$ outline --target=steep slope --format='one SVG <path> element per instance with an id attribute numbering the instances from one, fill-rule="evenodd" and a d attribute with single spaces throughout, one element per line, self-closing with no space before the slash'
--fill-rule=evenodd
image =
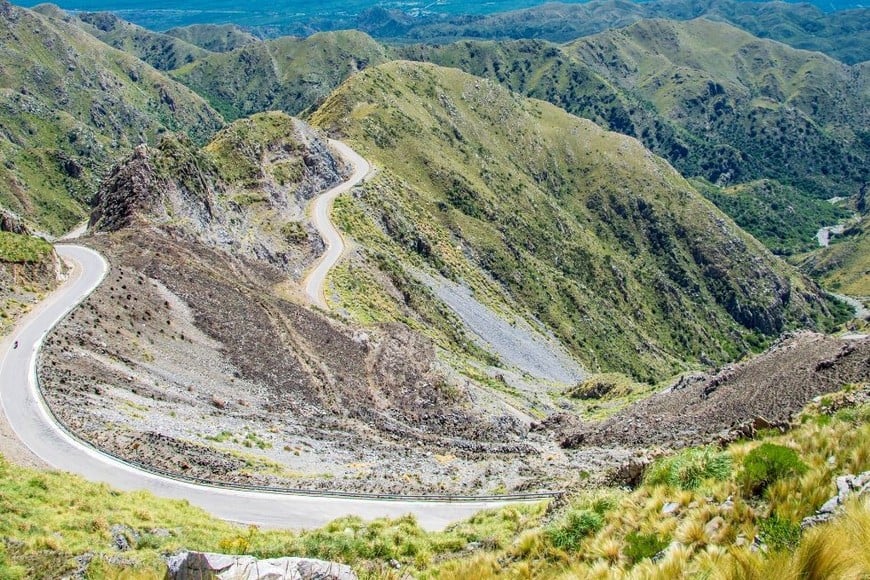
<path id="1" fill-rule="evenodd" d="M 0 156 L 0 204 L 52 233 L 62 232 L 84 217 L 83 203 L 95 190 L 101 173 L 115 158 L 139 143 L 155 141 L 161 133 L 169 130 L 185 132 L 198 141 L 205 140 L 223 124 L 221 117 L 198 96 L 185 87 L 163 76 L 148 65 L 125 53 L 111 48 L 71 24 L 3 3 L 0 7 L 0 41 L 5 49 L 0 54 Z"/>
<path id="2" fill-rule="evenodd" d="M 528 434 L 529 418 L 442 363 L 431 340 L 401 324 L 373 324 L 363 329 L 300 304 L 297 276 L 322 250 L 300 210 L 302 203 L 340 179 L 340 164 L 324 145 L 322 135 L 284 114 L 270 113 L 232 123 L 202 150 L 182 138 L 167 137 L 158 148 L 140 147 L 105 179 L 99 193 L 88 243 L 102 251 L 112 266 L 105 282 L 51 335 L 39 366 L 45 396 L 63 422 L 82 437 L 129 460 L 174 473 L 227 482 L 387 492 L 481 492 L 498 485 L 484 474 L 494 470 L 506 473 L 504 486 L 533 486 L 555 474 L 535 445 L 554 443 Z"/>
<path id="3" fill-rule="evenodd" d="M 824 57 L 755 38 L 725 24 L 700 20 L 685 22 L 646 21 L 561 47 L 541 41 L 465 42 L 442 46 L 415 45 L 397 49 L 404 57 L 460 68 L 475 75 L 489 77 L 520 93 L 545 100 L 610 129 L 636 137 L 683 173 L 726 185 L 764 178 L 777 179 L 800 189 L 799 195 L 823 196 L 854 195 L 869 175 L 866 167 L 870 152 L 864 133 L 869 119 L 866 75 L 860 67 L 850 68 Z"/>
<path id="4" fill-rule="evenodd" d="M 633 139 L 608 132 L 545 103 L 519 98 L 493 83 L 457 71 L 419 63 L 397 62 L 366 70 L 345 82 L 312 117 L 313 124 L 345 136 L 381 170 L 354 202 L 338 206 L 339 221 L 365 249 L 362 272 L 352 272 L 358 284 L 348 287 L 343 301 L 350 309 L 375 299 L 366 280 L 413 277 L 413 268 L 428 267 L 467 285 L 496 308 L 538 318 L 589 368 L 626 371 L 644 379 L 657 379 L 685 366 L 685 360 L 725 360 L 792 325 L 811 325 L 827 316 L 817 288 L 770 254 L 707 202 L 664 161 L 655 157 Z M 407 297 L 406 304 L 426 299 Z"/>
<path id="5" fill-rule="evenodd" d="M 682 23 L 667 21 L 643 21 L 622 30 L 612 31 L 573 43 L 566 49 L 616 85 L 651 103 L 662 116 L 669 118 L 691 134 L 711 142 L 719 155 L 706 154 L 695 162 L 708 180 L 727 184 L 762 177 L 772 177 L 823 197 L 854 195 L 868 178 L 869 149 L 859 133 L 870 124 L 866 79 L 856 70 L 817 54 L 794 50 L 780 44 L 761 40 L 728 25 L 701 19 Z M 690 165 L 694 151 L 682 152 Z"/>
<path id="6" fill-rule="evenodd" d="M 113 47 L 133 55 L 159 70 L 169 70 L 177 68 L 198 58 L 206 56 L 209 52 L 177 38 L 149 30 L 123 20 L 110 12 L 79 12 L 68 14 L 51 3 L 35 6 L 33 10 L 46 16 L 62 20 L 80 27 L 89 34 Z"/>
<path id="7" fill-rule="evenodd" d="M 386 61 L 385 49 L 365 34 L 354 31 L 316 34 L 304 39 L 287 37 L 266 42 L 248 45 L 231 52 L 212 55 L 173 72 L 173 77 L 187 85 L 203 96 L 229 120 L 268 110 L 277 109 L 296 114 L 314 106 L 353 72 Z"/>
<path id="8" fill-rule="evenodd" d="M 201 242 L 253 260 L 261 260 L 298 278 L 302 270 L 320 251 L 320 239 L 304 223 L 304 206 L 316 193 L 342 181 L 343 163 L 329 151 L 324 140 L 303 123 L 282 113 L 266 113 L 236 122 L 219 132 L 207 146 L 201 149 L 187 139 L 169 135 L 156 148 L 137 147 L 132 156 L 119 166 L 105 179 L 95 197 L 90 226 L 100 231 L 114 231 L 137 225 L 156 225 L 176 230 Z"/>
<path id="9" fill-rule="evenodd" d="M 164 34 L 177 38 L 211 52 L 227 52 L 260 42 L 259 38 L 237 26 L 232 24 L 219 25 L 215 24 L 200 24 L 173 28 L 165 31 Z"/>
<path id="10" fill-rule="evenodd" d="M 49 291 L 56 286 L 64 269 L 62 263 L 49 243 L 40 238 L 32 236 L 25 226 L 14 216 L 0 210 L 0 337 L 4 337 L 21 315 L 25 313 Z"/>

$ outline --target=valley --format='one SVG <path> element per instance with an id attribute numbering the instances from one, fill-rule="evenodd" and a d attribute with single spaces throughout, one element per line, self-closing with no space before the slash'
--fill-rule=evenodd
<path id="1" fill-rule="evenodd" d="M 169 552 L 193 548 L 262 557 L 292 554 L 347 563 L 364 577 L 501 577 L 662 577 L 731 570 L 729 577 L 763 577 L 779 563 L 791 571 L 812 561 L 831 578 L 840 574 L 809 550 L 867 515 L 870 293 L 867 263 L 868 98 L 865 44 L 833 47 L 865 16 L 863 9 L 817 15 L 807 6 L 732 3 L 565 4 L 412 22 L 390 7 L 361 14 L 359 29 L 281 36 L 283 30 L 200 25 L 157 32 L 104 13 L 67 12 L 48 4 L 29 10 L 0 2 L 0 148 L 0 402 L 0 509 L 0 577 L 45 577 L 83 565 L 81 577 L 107 577 L 137 570 L 162 577 Z M 72 529 L 56 504 L 61 488 L 87 485 L 47 467 L 130 490 L 145 509 L 126 513 L 96 491 L 108 515 L 88 511 Z M 816 21 L 815 45 L 771 27 L 764 22 L 802 22 Z M 253 525 L 237 529 L 136 490 L 188 501 L 217 517 Z M 865 555 L 859 549 L 841 562 L 860 577 Z M 753 460 L 783 471 L 759 481 Z M 847 502 L 840 480 L 846 477 L 857 486 Z M 75 227 L 75 244 L 57 238 Z"/>

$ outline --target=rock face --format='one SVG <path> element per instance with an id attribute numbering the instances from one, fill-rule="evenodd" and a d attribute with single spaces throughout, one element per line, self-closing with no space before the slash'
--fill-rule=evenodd
<path id="1" fill-rule="evenodd" d="M 20 218 L 20 217 L 13 213 L 0 208 L 0 231 L 9 232 L 24 235 L 30 235 L 29 231 Z"/>
<path id="2" fill-rule="evenodd" d="M 268 113 L 234 123 L 221 133 L 203 150 L 182 136 L 168 136 L 156 147 L 140 146 L 104 180 L 96 196 L 89 226 L 93 231 L 110 232 L 134 226 L 156 225 L 172 229 L 183 236 L 194 237 L 211 246 L 275 266 L 287 273 L 298 272 L 319 253 L 321 241 L 304 222 L 304 208 L 309 199 L 342 181 L 344 169 L 342 161 L 331 153 L 324 137 L 301 121 L 279 113 Z"/>
<path id="3" fill-rule="evenodd" d="M 356 580 L 357 576 L 349 566 L 332 562 L 314 559 L 288 557 L 259 560 L 251 556 L 238 556 L 199 552 L 182 552 L 169 558 L 166 579 L 171 580 L 203 580 L 207 579 L 228 580 Z"/>

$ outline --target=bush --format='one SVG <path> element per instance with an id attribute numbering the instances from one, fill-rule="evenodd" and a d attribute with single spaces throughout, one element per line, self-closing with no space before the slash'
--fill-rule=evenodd
<path id="1" fill-rule="evenodd" d="M 685 450 L 674 456 L 659 460 L 650 468 L 645 478 L 645 482 L 649 485 L 666 485 L 676 488 L 687 490 L 694 490 L 706 479 L 724 480 L 730 476 L 732 468 L 731 458 L 727 453 L 718 451 L 710 446 Z"/>
<path id="2" fill-rule="evenodd" d="M 666 548 L 670 543 L 670 539 L 666 537 L 661 537 L 656 534 L 643 534 L 636 532 L 631 532 L 625 538 L 624 554 L 630 559 L 632 563 L 637 563 L 646 558 L 651 558 Z"/>
<path id="3" fill-rule="evenodd" d="M 587 536 L 595 533 L 603 527 L 604 519 L 602 515 L 592 510 L 571 510 L 561 524 L 550 529 L 547 534 L 552 544 L 556 547 L 565 550 L 573 550 L 577 549 L 581 540 Z"/>
<path id="4" fill-rule="evenodd" d="M 759 496 L 774 482 L 787 477 L 799 476 L 807 471 L 807 467 L 800 459 L 795 451 L 783 446 L 765 443 L 748 453 L 744 461 L 740 480 L 745 492 L 751 495 Z"/>
<path id="5" fill-rule="evenodd" d="M 760 522 L 760 529 L 761 535 L 765 542 L 775 551 L 781 551 L 783 550 L 794 551 L 797 547 L 800 541 L 801 531 L 800 525 L 794 523 L 786 519 L 781 519 L 775 515 Z"/>

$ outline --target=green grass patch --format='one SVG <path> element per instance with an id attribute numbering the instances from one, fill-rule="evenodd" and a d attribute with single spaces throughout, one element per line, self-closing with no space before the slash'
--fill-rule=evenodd
<path id="1" fill-rule="evenodd" d="M 794 551 L 797 547 L 800 541 L 801 535 L 801 528 L 799 524 L 794 523 L 787 519 L 783 519 L 774 515 L 760 522 L 759 527 L 763 540 L 775 551 L 784 551 L 782 550 Z"/>
<path id="2" fill-rule="evenodd" d="M 793 449 L 770 443 L 765 443 L 750 452 L 743 461 L 743 469 L 740 475 L 740 480 L 745 491 L 752 495 L 759 496 L 773 483 L 784 478 L 796 477 L 805 473 L 808 468 Z"/>
<path id="3" fill-rule="evenodd" d="M 0 261 L 15 263 L 35 263 L 41 261 L 52 252 L 52 245 L 41 238 L 7 232 L 0 232 Z"/>
<path id="4" fill-rule="evenodd" d="M 645 484 L 650 485 L 667 485 L 678 489 L 691 490 L 697 489 L 704 481 L 710 479 L 718 481 L 726 479 L 731 475 L 732 463 L 730 456 L 711 447 L 689 449 L 682 451 L 676 455 L 659 460 L 650 469 L 645 478 Z"/>
<path id="5" fill-rule="evenodd" d="M 625 543 L 624 552 L 627 558 L 633 563 L 637 563 L 647 558 L 651 558 L 665 549 L 670 544 L 671 540 L 669 537 L 664 537 L 653 533 L 647 534 L 636 532 L 631 532 L 625 536 Z"/>

